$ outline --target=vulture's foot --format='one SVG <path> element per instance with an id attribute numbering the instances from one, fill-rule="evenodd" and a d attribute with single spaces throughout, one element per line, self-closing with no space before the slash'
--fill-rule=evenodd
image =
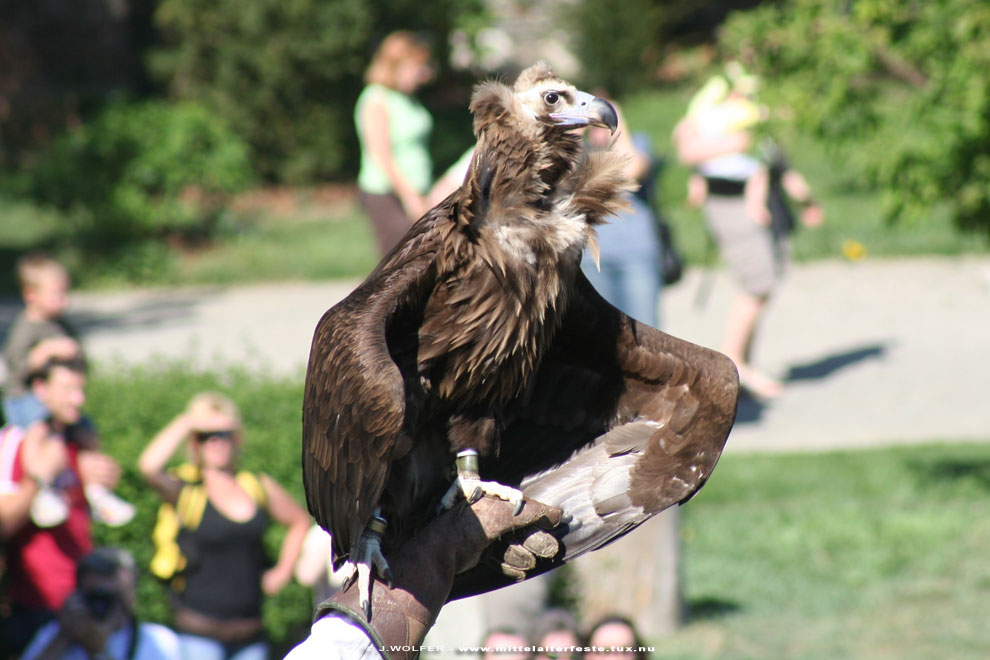
<path id="1" fill-rule="evenodd" d="M 453 507 L 460 492 L 470 505 L 485 495 L 490 495 L 507 501 L 515 506 L 514 514 L 518 515 L 522 511 L 524 504 L 522 491 L 493 481 L 481 481 L 478 470 L 477 452 L 473 450 L 464 450 L 457 453 L 457 477 L 441 500 L 441 508 L 445 510 Z"/>
<path id="2" fill-rule="evenodd" d="M 379 575 L 385 578 L 391 589 L 393 581 L 392 572 L 381 550 L 381 538 L 385 528 L 386 522 L 377 512 L 370 521 L 358 544 L 355 557 L 350 558 L 341 569 L 344 577 L 345 584 L 350 584 L 356 573 L 359 593 L 359 602 L 369 623 L 371 619 L 371 601 L 372 567 L 376 568 Z"/>

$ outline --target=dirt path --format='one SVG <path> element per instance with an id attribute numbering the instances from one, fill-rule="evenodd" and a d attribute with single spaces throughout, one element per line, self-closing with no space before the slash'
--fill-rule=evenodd
<path id="1" fill-rule="evenodd" d="M 936 440 L 990 440 L 990 258 L 967 257 L 951 259 L 924 258 L 854 263 L 823 262 L 793 267 L 770 310 L 759 341 L 758 363 L 789 382 L 784 394 L 768 406 L 745 400 L 728 446 L 735 450 L 821 449 Z M 302 377 L 313 329 L 321 314 L 357 283 L 351 282 L 296 283 L 156 291 L 73 294 L 70 315 L 78 322 L 88 353 L 98 361 L 143 362 L 152 358 L 183 359 L 205 367 L 236 363 L 290 377 Z M 694 271 L 662 297 L 665 330 L 696 343 L 718 347 L 732 286 L 725 273 Z M 16 301 L 0 301 L 0 329 L 4 329 L 18 307 Z M 702 280 L 712 283 L 706 305 L 698 307 L 696 297 Z"/>

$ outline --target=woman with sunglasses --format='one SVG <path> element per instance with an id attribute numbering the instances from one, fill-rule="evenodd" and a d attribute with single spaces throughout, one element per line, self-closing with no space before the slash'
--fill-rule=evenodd
<path id="1" fill-rule="evenodd" d="M 243 430 L 238 407 L 227 397 L 214 391 L 194 395 L 187 408 L 159 432 L 139 457 L 139 470 L 164 501 L 173 504 L 190 502 L 192 492 L 205 495 L 205 501 L 195 513 L 199 520 L 194 525 L 183 519 L 184 503 L 177 507 L 180 520 L 179 544 L 187 564 L 172 584 L 173 626 L 179 632 L 184 660 L 266 660 L 269 651 L 260 620 L 262 596 L 278 593 L 288 582 L 311 520 L 302 507 L 271 476 L 238 471 L 238 457 L 243 445 Z M 276 564 L 270 567 L 261 540 L 271 521 L 288 527 Z M 186 445 L 192 466 L 193 479 L 165 467 L 181 445 Z"/>

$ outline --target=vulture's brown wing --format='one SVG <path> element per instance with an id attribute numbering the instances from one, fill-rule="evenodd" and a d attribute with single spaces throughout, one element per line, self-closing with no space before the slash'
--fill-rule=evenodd
<path id="1" fill-rule="evenodd" d="M 412 228 L 404 240 L 357 289 L 323 315 L 315 331 L 307 370 L 303 406 L 303 437 L 302 458 L 304 486 L 309 510 L 319 524 L 332 534 L 335 563 L 341 563 L 356 545 L 381 496 L 393 457 L 409 448 L 412 440 L 406 432 L 408 414 L 404 378 L 415 378 L 415 368 L 396 363 L 389 341 L 401 343 L 407 338 L 415 339 L 415 331 L 396 327 L 397 312 L 417 303 L 431 284 L 436 224 L 451 210 L 446 203 L 434 209 Z"/>
<path id="2" fill-rule="evenodd" d="M 716 352 L 678 339 L 637 322 L 610 306 L 580 274 L 575 297 L 531 388 L 509 409 L 499 458 L 481 466 L 483 477 L 520 485 L 526 496 L 564 509 L 574 519 L 561 534 L 562 550 L 552 561 L 542 562 L 532 574 L 538 574 L 615 540 L 669 506 L 689 499 L 711 475 L 734 421 L 738 394 L 738 373 L 729 359 Z M 452 599 L 486 591 L 508 583 L 494 561 L 485 562 L 457 578 Z M 491 561 L 505 548 L 497 545 L 488 554 Z"/>

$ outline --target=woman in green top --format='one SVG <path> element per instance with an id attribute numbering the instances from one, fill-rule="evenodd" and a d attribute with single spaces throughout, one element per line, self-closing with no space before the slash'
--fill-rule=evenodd
<path id="1" fill-rule="evenodd" d="M 429 147 L 432 119 L 428 111 L 412 94 L 432 76 L 429 47 L 409 31 L 397 31 L 386 37 L 376 52 L 365 74 L 367 85 L 358 98 L 355 110 L 355 122 L 361 148 L 361 164 L 358 180 L 361 202 L 372 222 L 381 253 L 385 254 L 402 238 L 413 222 L 428 210 L 426 195 L 429 191 L 432 168 Z"/>

